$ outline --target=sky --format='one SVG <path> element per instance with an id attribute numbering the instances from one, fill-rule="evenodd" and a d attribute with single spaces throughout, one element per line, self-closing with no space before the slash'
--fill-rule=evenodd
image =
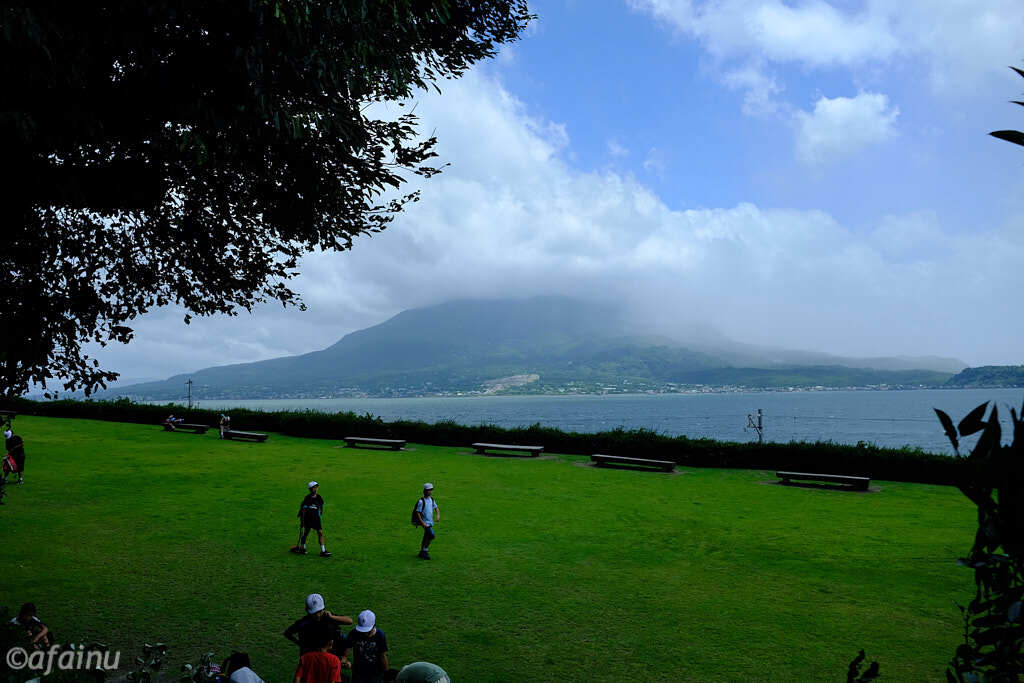
<path id="1" fill-rule="evenodd" d="M 521 39 L 457 81 L 443 81 L 440 94 L 422 93 L 415 103 L 423 131 L 438 136 L 443 174 L 410 184 L 423 195 L 383 233 L 357 240 L 352 251 L 308 254 L 293 285 L 309 308 L 305 312 L 269 304 L 248 313 L 183 322 L 182 309 L 158 309 L 135 321 L 136 337 L 130 345 L 110 345 L 94 355 L 128 381 L 160 378 L 213 366 L 321 350 L 349 333 L 384 321 L 402 310 L 463 298 L 511 298 L 555 294 L 623 303 L 646 316 L 654 329 L 679 336 L 707 326 L 739 342 L 860 356 L 945 356 L 973 365 L 1024 363 L 1024 318 L 1016 304 L 1024 277 L 1024 149 L 986 135 L 992 130 L 1024 127 L 1024 109 L 1008 102 L 1024 94 L 1024 80 L 1007 67 L 1024 67 L 1024 4 L 1016 0 L 817 0 L 537 0 L 530 7 L 538 16 Z"/>

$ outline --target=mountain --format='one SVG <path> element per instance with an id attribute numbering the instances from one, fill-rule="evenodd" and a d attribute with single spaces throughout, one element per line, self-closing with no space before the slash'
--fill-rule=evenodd
<path id="1" fill-rule="evenodd" d="M 702 334 L 703 341 L 685 345 L 667 337 L 645 333 L 621 308 L 560 297 L 538 297 L 524 300 L 463 300 L 403 312 L 383 323 L 347 335 L 328 348 L 306 354 L 251 363 L 206 368 L 190 374 L 119 388 L 111 393 L 146 400 L 179 399 L 186 378 L 193 379 L 193 394 L 208 399 L 364 396 L 406 396 L 445 393 L 542 393 L 676 390 L 693 386 L 795 387 L 941 384 L 964 365 L 952 360 L 936 359 L 933 365 L 923 359 L 846 359 L 825 354 L 760 348 Z"/>
<path id="2" fill-rule="evenodd" d="M 952 377 L 946 382 L 946 386 L 961 388 L 1011 388 L 1024 387 L 1024 364 L 1015 366 L 984 366 L 967 368 Z"/>

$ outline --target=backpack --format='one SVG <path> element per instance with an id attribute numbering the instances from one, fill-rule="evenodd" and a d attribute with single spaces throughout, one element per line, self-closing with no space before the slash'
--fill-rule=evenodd
<path id="1" fill-rule="evenodd" d="M 412 510 L 411 517 L 411 524 L 414 526 L 421 526 L 417 512 L 417 508 L 422 501 L 425 499 L 421 497 L 414 506 Z M 425 502 L 424 504 L 424 512 L 425 510 Z"/>

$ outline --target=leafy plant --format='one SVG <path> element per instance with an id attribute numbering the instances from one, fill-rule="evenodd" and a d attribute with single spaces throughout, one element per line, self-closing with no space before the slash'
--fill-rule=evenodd
<path id="1" fill-rule="evenodd" d="M 990 135 L 1016 144 L 1024 146 L 1024 132 L 1012 130 L 991 131 Z M 1014 71 L 1024 78 L 1024 70 L 1014 67 L 1009 67 Z M 1012 101 L 1014 103 L 1024 107 L 1024 101 Z"/>
<path id="2" fill-rule="evenodd" d="M 976 595 L 966 607 L 958 605 L 964 617 L 964 642 L 958 648 L 947 672 L 947 681 L 974 682 L 1020 681 L 1024 672 L 1024 622 L 1021 617 L 1024 594 L 1024 453 L 1024 407 L 1020 414 L 1010 408 L 1014 439 L 1009 445 L 1002 445 L 1002 433 L 997 407 L 993 405 L 987 420 L 988 401 L 968 413 L 957 426 L 945 412 L 934 409 L 958 456 L 961 438 L 981 432 L 976 444 L 966 459 L 968 466 L 958 487 L 978 508 L 978 528 L 970 554 L 957 563 L 975 570 Z"/>

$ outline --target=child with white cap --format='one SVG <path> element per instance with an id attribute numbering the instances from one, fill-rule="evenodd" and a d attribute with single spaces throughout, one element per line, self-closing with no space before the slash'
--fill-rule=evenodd
<path id="1" fill-rule="evenodd" d="M 435 534 L 433 529 L 434 523 L 440 519 L 438 506 L 432 496 L 434 487 L 432 483 L 426 482 L 423 488 L 423 495 L 417 502 L 414 510 L 418 523 L 424 530 L 419 557 L 423 559 L 430 559 L 429 550 L 430 543 L 434 540 Z"/>
<path id="2" fill-rule="evenodd" d="M 310 481 L 308 485 L 309 492 L 302 502 L 297 516 L 302 520 L 302 530 L 300 534 L 299 543 L 295 551 L 301 554 L 306 554 L 306 541 L 311 529 L 317 530 L 319 543 L 321 548 L 320 557 L 330 557 L 331 553 L 326 550 L 322 525 L 322 514 L 325 500 L 318 494 L 318 482 Z"/>
<path id="3" fill-rule="evenodd" d="M 375 614 L 370 610 L 364 610 L 359 614 L 356 626 L 346 637 L 341 662 L 342 668 L 352 669 L 352 683 L 378 683 L 389 668 L 386 637 L 382 631 L 377 628 Z M 348 657 L 351 652 L 353 661 L 348 662 Z"/>
<path id="4" fill-rule="evenodd" d="M 307 596 L 305 600 L 306 615 L 296 621 L 285 630 L 283 634 L 285 638 L 298 645 L 300 649 L 300 656 L 319 648 L 318 644 L 324 636 L 330 636 L 335 642 L 335 649 L 341 652 L 343 639 L 339 626 L 353 624 L 351 617 L 340 615 L 335 615 L 325 608 L 325 601 L 321 594 L 314 593 Z"/>

